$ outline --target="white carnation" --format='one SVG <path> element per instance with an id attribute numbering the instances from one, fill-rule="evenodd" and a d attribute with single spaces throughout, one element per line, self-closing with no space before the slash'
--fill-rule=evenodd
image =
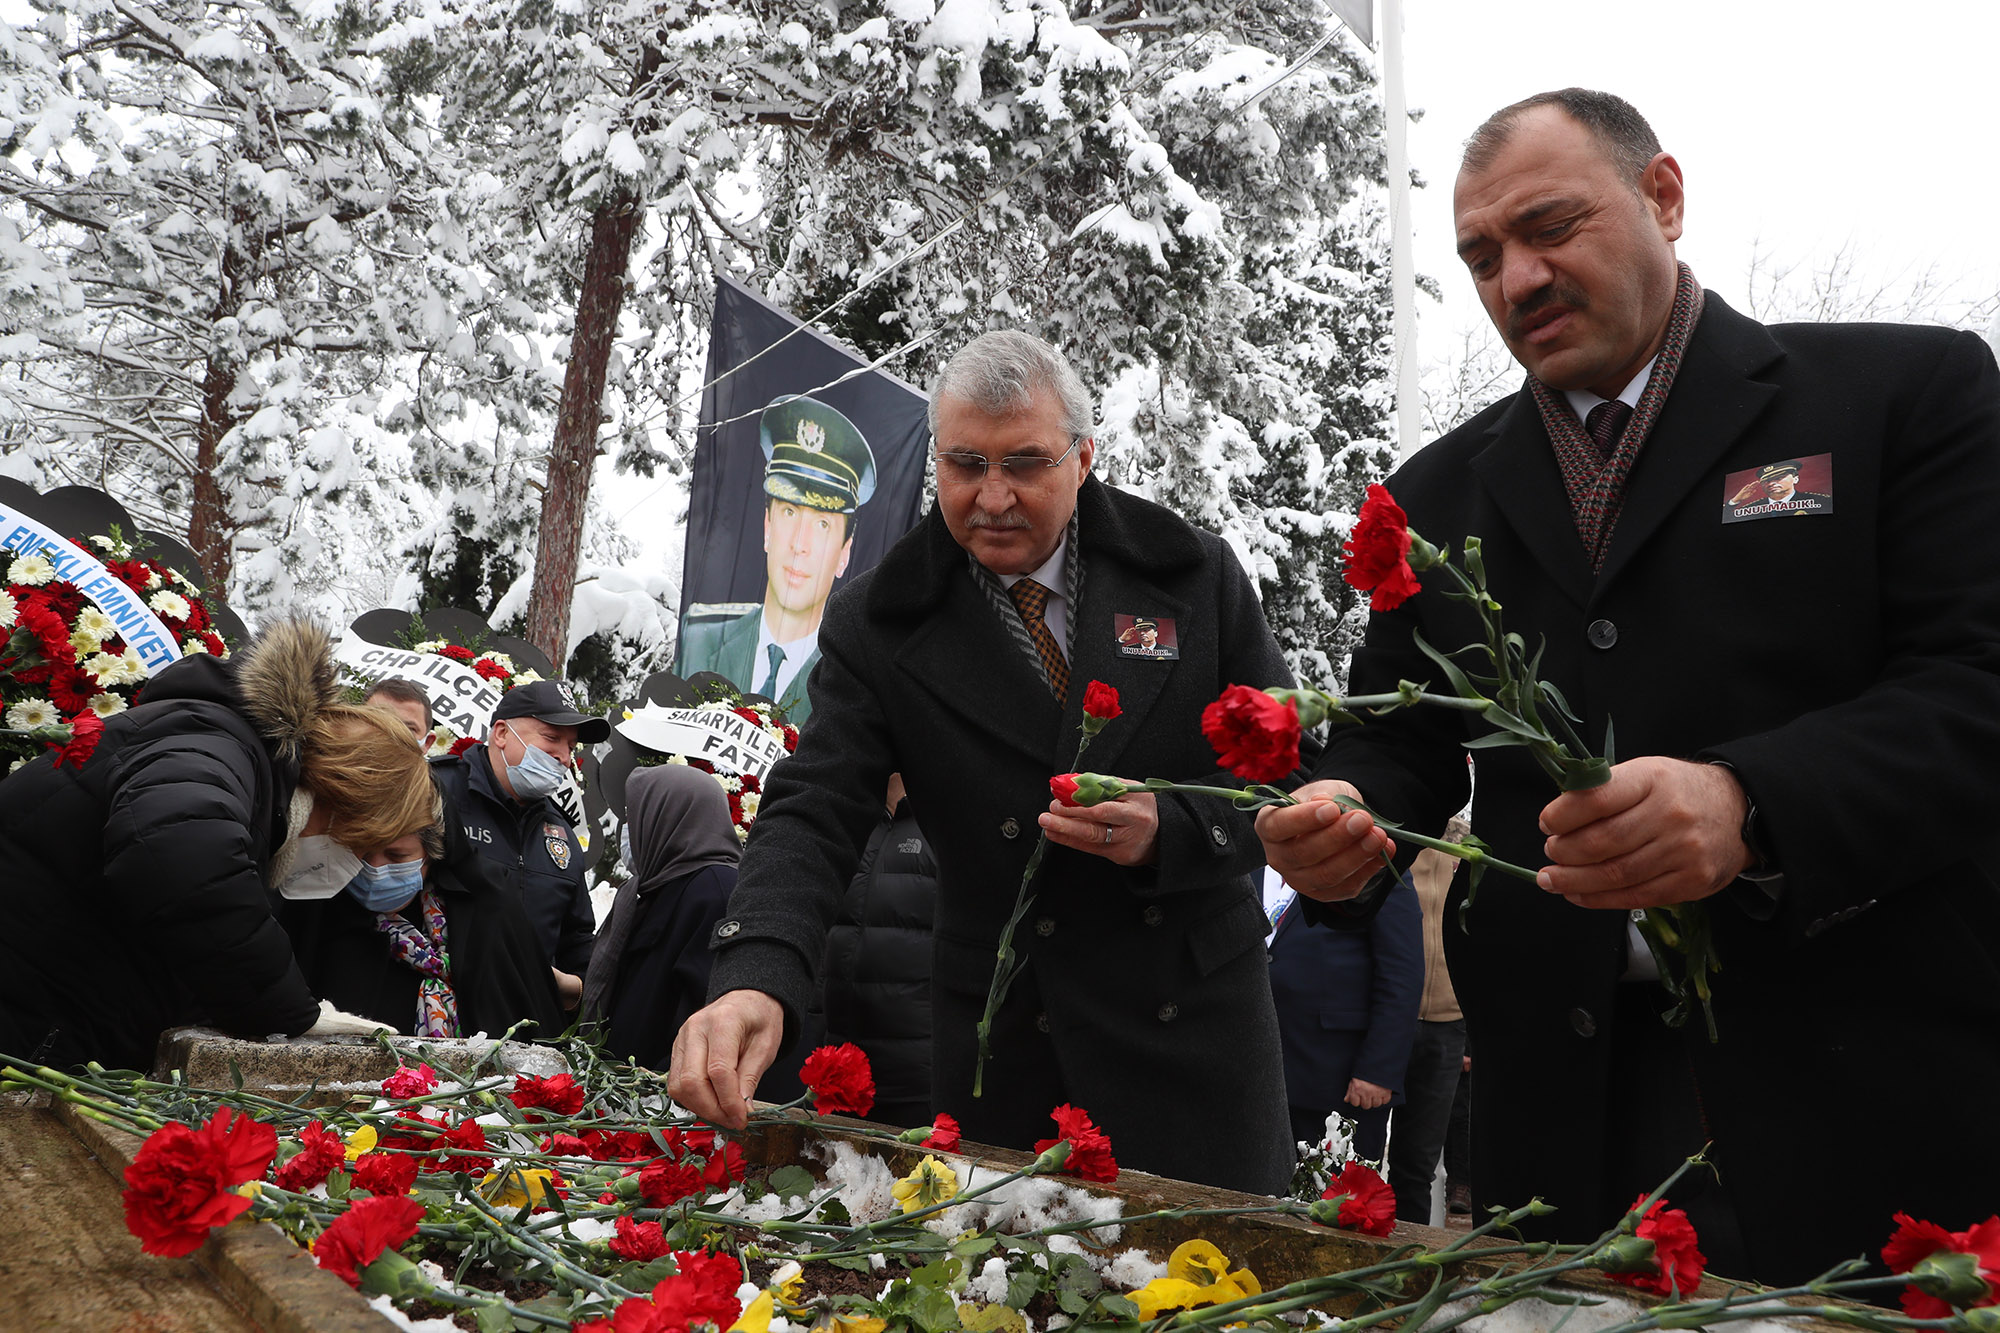
<path id="1" fill-rule="evenodd" d="M 158 613 L 174 620 L 185 620 L 189 615 L 191 608 L 187 600 L 178 594 L 170 591 L 162 591 L 154 594 L 148 601 L 148 605 Z"/>
<path id="2" fill-rule="evenodd" d="M 12 583 L 30 586 L 44 586 L 55 578 L 55 567 L 43 554 L 33 553 L 18 557 L 12 562 L 7 579 Z"/>
<path id="3" fill-rule="evenodd" d="M 87 707 L 100 718 L 107 718 L 127 710 L 128 702 L 124 696 L 113 692 L 101 692 L 94 695 L 88 700 Z"/>
<path id="4" fill-rule="evenodd" d="M 62 722 L 62 717 L 51 701 L 45 698 L 36 697 L 22 700 L 8 708 L 5 715 L 5 721 L 10 728 L 25 730 L 58 725 Z"/>

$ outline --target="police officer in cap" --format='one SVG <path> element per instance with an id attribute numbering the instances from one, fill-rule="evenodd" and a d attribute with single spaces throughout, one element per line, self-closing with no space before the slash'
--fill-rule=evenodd
<path id="1" fill-rule="evenodd" d="M 540 680 L 512 688 L 495 709 L 487 740 L 454 757 L 433 761 L 433 772 L 467 839 L 485 856 L 505 868 L 509 881 L 517 888 L 540 945 L 554 968 L 565 1007 L 574 1008 L 590 958 L 595 929 L 582 846 L 552 797 L 565 780 L 578 742 L 594 744 L 609 738 L 609 720 L 581 712 L 568 682 Z"/>
<path id="2" fill-rule="evenodd" d="M 701 606 L 692 607 L 681 637 L 677 668 L 683 676 L 705 670 L 719 673 L 741 688 L 784 704 L 793 723 L 803 723 L 812 709 L 805 685 L 818 658 L 818 630 L 833 583 L 846 569 L 851 554 L 854 512 L 874 494 L 876 464 L 862 433 L 840 412 L 806 395 L 789 395 L 773 401 L 760 417 L 760 445 L 766 458 L 764 536 L 767 582 L 763 603 L 729 619 L 696 622 Z"/>

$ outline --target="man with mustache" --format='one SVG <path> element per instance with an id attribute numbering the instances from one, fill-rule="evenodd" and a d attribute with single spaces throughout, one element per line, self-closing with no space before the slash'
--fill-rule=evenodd
<path id="1" fill-rule="evenodd" d="M 1083 765 L 1105 773 L 1200 775 L 1216 767 L 1199 715 L 1230 684 L 1277 685 L 1292 679 L 1245 574 L 1223 540 L 1093 478 L 1092 402 L 1058 350 L 1022 332 L 990 332 L 948 363 L 932 392 L 938 502 L 924 522 L 828 604 L 813 687 L 817 709 L 794 755 L 773 769 L 728 911 L 716 929 L 710 1005 L 681 1029 L 668 1090 L 683 1105 L 715 1123 L 741 1127 L 756 1080 L 817 999 L 813 973 L 890 772 L 899 771 L 939 869 L 933 936 L 932 1107 L 957 1117 L 967 1139 L 1022 1149 L 1058 1134 L 1049 1113 L 1063 1103 L 1083 1108 L 1107 1134 L 1126 1167 L 1271 1194 L 1285 1189 L 1293 1167 L 1277 1027 L 1263 941 L 1267 926 L 1251 876 L 1262 858 L 1250 819 L 1219 799 L 1141 793 L 1087 809 L 1051 803 L 1048 778 L 1073 767 L 1087 685 L 1098 680 L 1118 689 L 1123 710 L 1093 742 Z M 973 1097 L 975 1040 L 1000 937 L 1039 833 L 1051 843 L 1014 946 L 1026 963 L 995 1019 L 981 1097 Z M 1115 631 L 1120 619 L 1176 619 L 1178 658 L 1121 656 Z"/>
<path id="2" fill-rule="evenodd" d="M 2000 776 L 2000 576 L 1987 527 L 2000 507 L 2000 370 L 1977 335 L 1927 327 L 1755 324 L 1700 287 L 1674 254 L 1686 210 L 1682 171 L 1635 109 L 1614 95 L 1569 88 L 1502 109 L 1470 138 L 1454 192 L 1458 248 L 1489 315 L 1528 374 L 1525 387 L 1417 454 L 1387 483 L 1417 532 L 1445 547 L 1477 535 L 1490 588 L 1578 717 L 1580 735 L 1619 758 L 1606 785 L 1558 796 L 1524 749 L 1478 748 L 1473 827 L 1501 859 L 1541 868 L 1538 886 L 1489 874 L 1446 945 L 1479 1067 L 1472 1111 L 1475 1202 L 1518 1205 L 1537 1194 L 1558 1208 L 1533 1234 L 1577 1241 L 1596 1236 L 1705 1143 L 1714 1169 L 1693 1170 L 1671 1189 L 1717 1273 L 1784 1286 L 1881 1247 L 1900 1209 L 1956 1231 L 1984 1220 L 2000 1198 L 2000 1140 L 1990 1130 L 2000 1073 L 2000 898 L 1982 836 Z M 1469 794 L 1463 746 L 1487 734 L 1469 715 L 1418 707 L 1334 731 L 1305 798 L 1360 794 L 1385 820 L 1436 831 Z M 1396 844 L 1368 815 L 1314 799 L 1259 817 L 1270 862 L 1328 913 L 1363 918 L 1378 899 L 1379 854 Z M 1477 618 L 1433 577 L 1422 593 L 1372 618 L 1348 685 L 1357 694 L 1438 678 L 1417 637 L 1446 651 L 1479 638 Z M 1669 1030 L 1651 956 L 1629 928 L 1633 909 L 1691 903 L 1704 905 L 1723 969 L 1712 981 L 1718 1042 L 1695 1020 Z M 1727 477 L 1796 474 L 1799 455 L 1824 455 L 1842 487 L 1839 508 L 1771 508 L 1800 522 L 1733 519 Z M 1924 1128 L 1928 1166 L 1908 1171 L 1873 1168 L 1855 1112 L 1874 1105 Z"/>

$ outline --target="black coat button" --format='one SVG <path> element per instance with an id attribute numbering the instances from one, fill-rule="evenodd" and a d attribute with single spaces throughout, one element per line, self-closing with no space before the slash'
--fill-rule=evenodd
<path id="1" fill-rule="evenodd" d="M 1164 911 L 1157 905 L 1148 905 L 1142 913 L 1142 921 L 1149 926 L 1158 926 L 1164 921 Z"/>
<path id="2" fill-rule="evenodd" d="M 1000 831 L 1003 837 L 1010 839 L 1014 839 L 1018 837 L 1020 830 L 1019 822 L 1014 817 L 1008 817 L 1000 824 Z"/>
<path id="3" fill-rule="evenodd" d="M 1037 935 L 1045 938 L 1052 935 L 1056 928 L 1056 923 L 1051 917 L 1041 917 L 1035 923 L 1035 930 Z"/>
<path id="4" fill-rule="evenodd" d="M 1587 628 L 1586 635 L 1591 645 L 1599 649 L 1611 649 L 1618 641 L 1618 631 L 1616 625 L 1610 620 L 1601 618 L 1591 622 Z"/>
<path id="5" fill-rule="evenodd" d="M 1178 1006 L 1171 1001 L 1160 1006 L 1156 1014 L 1159 1021 L 1163 1023 L 1174 1021 L 1178 1015 Z"/>
<path id="6" fill-rule="evenodd" d="M 1572 1028 L 1581 1037 L 1588 1038 L 1594 1036 L 1597 1029 L 1595 1021 L 1590 1012 L 1580 1006 L 1571 1010 L 1569 1017 Z"/>

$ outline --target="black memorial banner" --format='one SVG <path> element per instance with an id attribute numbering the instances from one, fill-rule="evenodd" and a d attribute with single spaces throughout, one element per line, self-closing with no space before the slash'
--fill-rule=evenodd
<path id="1" fill-rule="evenodd" d="M 693 469 L 676 671 L 683 676 L 713 670 L 745 693 L 771 699 L 799 724 L 811 713 L 806 681 L 817 658 L 817 632 L 827 596 L 843 582 L 870 567 L 920 518 L 929 441 L 925 395 L 800 322 L 753 291 L 719 278 Z"/>

